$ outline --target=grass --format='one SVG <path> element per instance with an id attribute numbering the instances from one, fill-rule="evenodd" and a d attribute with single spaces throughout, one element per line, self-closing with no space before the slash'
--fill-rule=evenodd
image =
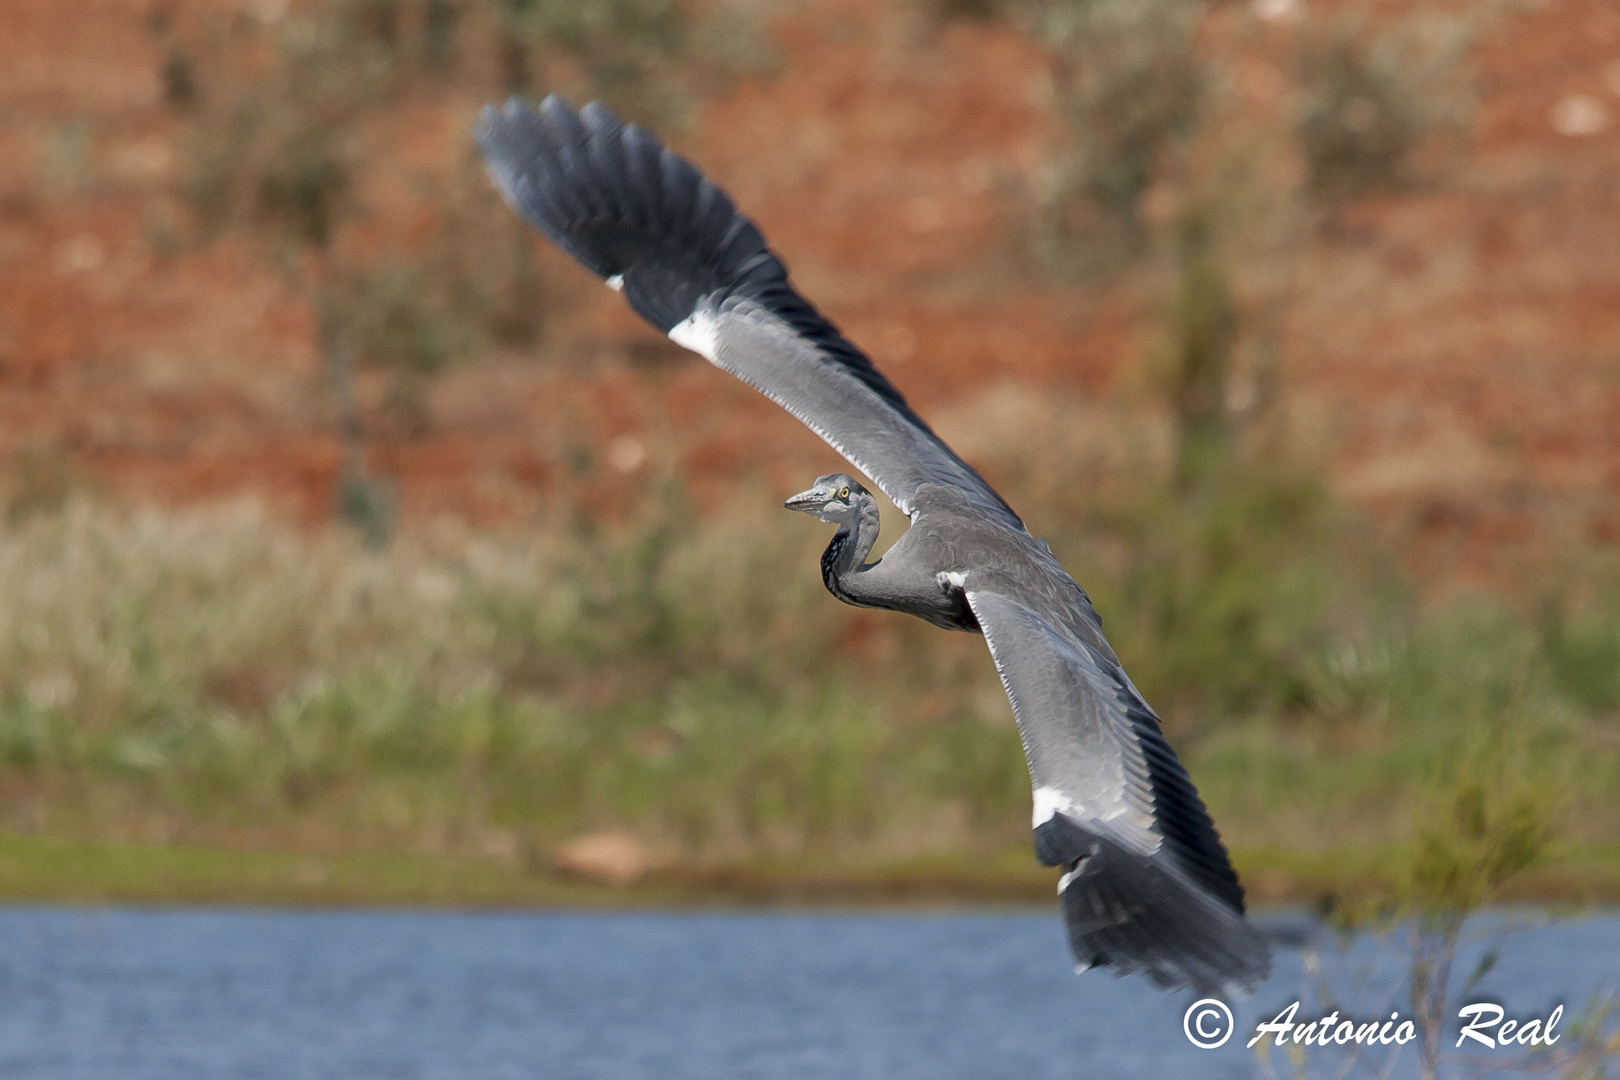
<path id="1" fill-rule="evenodd" d="M 310 828 L 472 848 L 498 833 L 543 846 L 575 830 L 616 821 L 647 826 L 658 838 L 698 855 L 801 850 L 860 839 L 876 843 L 909 812 L 920 822 L 965 799 L 951 823 L 997 820 L 1023 795 L 1012 725 L 955 718 L 922 753 L 906 752 L 876 703 L 860 701 L 848 679 L 833 679 L 836 616 L 785 625 L 757 577 L 719 587 L 713 549 L 643 529 L 621 543 L 592 545 L 560 538 L 438 537 L 375 554 L 343 534 L 303 541 L 242 510 L 175 516 L 115 513 L 83 503 L 14 528 L 3 542 L 5 693 L 0 700 L 0 785 L 9 817 L 75 836 L 287 834 Z M 676 602 L 685 594 L 706 596 L 702 607 Z"/>
<path id="2" fill-rule="evenodd" d="M 665 866 L 633 885 L 614 887 L 558 875 L 532 864 L 463 855 L 383 851 L 297 852 L 115 842 L 0 833 L 0 902 L 149 903 L 219 903 L 310 906 L 426 905 L 447 907 L 614 906 L 734 903 L 758 904 L 963 902 L 1049 905 L 1053 898 L 1052 874 L 1020 851 L 985 860 L 946 856 L 853 865 L 823 858 L 755 859 L 717 867 Z M 1240 849 L 1233 852 L 1253 905 L 1377 902 L 1397 886 L 1392 869 L 1410 858 L 1405 850 L 1337 849 L 1309 855 L 1290 850 Z M 1620 845 L 1565 845 L 1496 896 L 1497 900 L 1586 905 L 1620 903 Z"/>
<path id="3" fill-rule="evenodd" d="M 682 514 L 677 491 L 665 488 L 639 520 L 607 532 L 575 527 L 486 535 L 454 527 L 420 528 L 379 552 L 344 531 L 301 535 L 244 506 L 169 512 L 125 510 L 73 497 L 55 509 L 31 504 L 0 532 L 0 895 L 85 896 L 523 902 L 572 896 L 542 871 L 559 843 L 596 827 L 630 828 L 655 854 L 654 892 L 1034 895 L 1051 884 L 1028 860 L 1028 786 L 1015 726 L 981 642 L 832 602 L 813 569 L 821 532 L 740 507 L 723 530 Z M 1620 765 L 1613 734 L 1620 613 L 1590 574 L 1580 603 L 1548 600 L 1526 613 L 1487 595 L 1422 606 L 1373 558 L 1368 530 L 1308 478 L 1231 476 L 1190 495 L 1069 475 L 993 461 L 1019 505 L 1041 507 L 1055 548 L 1091 589 L 1119 651 L 1164 721 L 1259 898 L 1363 891 L 1408 846 L 1433 794 L 1486 751 L 1511 758 L 1513 775 L 1545 792 L 1563 856 L 1528 876 L 1554 895 L 1614 896 Z M 313 857 L 329 869 L 301 886 L 297 869 Z"/>

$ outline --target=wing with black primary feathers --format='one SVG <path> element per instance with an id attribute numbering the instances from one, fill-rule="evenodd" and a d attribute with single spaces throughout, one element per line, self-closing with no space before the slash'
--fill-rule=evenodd
<path id="1" fill-rule="evenodd" d="M 1187 774 L 1163 736 L 1158 719 L 1133 686 L 1101 634 L 1084 596 L 1054 564 L 1057 589 L 976 590 L 970 573 L 966 595 L 986 639 L 1018 721 L 1034 788 L 1034 822 L 1037 856 L 1046 864 L 1065 868 L 1059 887 L 1073 954 L 1080 966 L 1108 965 L 1117 976 L 1141 971 L 1159 986 L 1230 995 L 1251 993 L 1270 974 L 1269 949 L 1245 918 L 1242 893 L 1218 834 Z M 1069 602 L 1049 602 L 1053 593 Z"/>
<path id="2" fill-rule="evenodd" d="M 640 126 L 623 124 L 598 102 L 578 111 L 553 94 L 535 111 L 514 99 L 501 108 L 486 107 L 475 132 L 493 178 L 509 203 L 579 263 L 622 291 L 634 309 L 660 330 L 755 387 L 796 416 L 866 474 L 908 515 L 918 486 L 927 483 L 949 484 L 970 493 L 983 511 L 1021 529 L 1020 519 L 980 476 L 939 439 L 872 362 L 791 287 L 786 266 L 723 191 Z"/>

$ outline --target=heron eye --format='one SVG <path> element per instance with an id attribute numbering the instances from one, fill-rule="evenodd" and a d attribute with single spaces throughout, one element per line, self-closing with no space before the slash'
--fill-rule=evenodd
<path id="1" fill-rule="evenodd" d="M 840 489 L 838 498 L 842 499 L 847 499 L 850 494 L 850 490 L 847 486 Z"/>

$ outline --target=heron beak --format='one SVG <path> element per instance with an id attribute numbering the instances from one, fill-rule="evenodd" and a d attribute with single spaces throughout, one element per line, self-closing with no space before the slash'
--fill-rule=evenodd
<path id="1" fill-rule="evenodd" d="M 786 509 L 800 512 L 813 513 L 822 508 L 826 501 L 826 495 L 816 489 L 811 489 L 795 495 L 786 500 L 783 505 Z"/>

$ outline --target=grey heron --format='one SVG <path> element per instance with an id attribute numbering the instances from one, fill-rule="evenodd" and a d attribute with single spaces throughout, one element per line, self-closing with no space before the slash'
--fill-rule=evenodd
<path id="1" fill-rule="evenodd" d="M 1243 892 L 1207 811 L 1151 710 L 1107 642 L 1089 598 L 1005 501 L 917 415 L 883 374 L 790 284 L 787 269 L 754 225 L 716 185 L 640 126 L 623 123 L 598 102 L 578 110 L 553 94 L 536 111 L 516 100 L 485 108 L 475 131 L 494 182 L 512 207 L 670 338 L 757 389 L 804 423 L 868 478 L 911 520 L 908 530 L 876 562 L 867 562 L 880 524 L 875 496 L 849 474 L 827 474 L 784 504 L 838 527 L 820 562 L 826 588 L 846 604 L 908 612 L 943 628 L 983 633 L 1012 707 L 1032 780 L 1034 853 L 1046 865 L 1061 868 L 1057 886 L 1076 969 L 1107 965 L 1117 975 L 1142 973 L 1161 987 L 1224 994 L 1249 994 L 1270 975 L 1269 949 L 1244 914 Z"/>

